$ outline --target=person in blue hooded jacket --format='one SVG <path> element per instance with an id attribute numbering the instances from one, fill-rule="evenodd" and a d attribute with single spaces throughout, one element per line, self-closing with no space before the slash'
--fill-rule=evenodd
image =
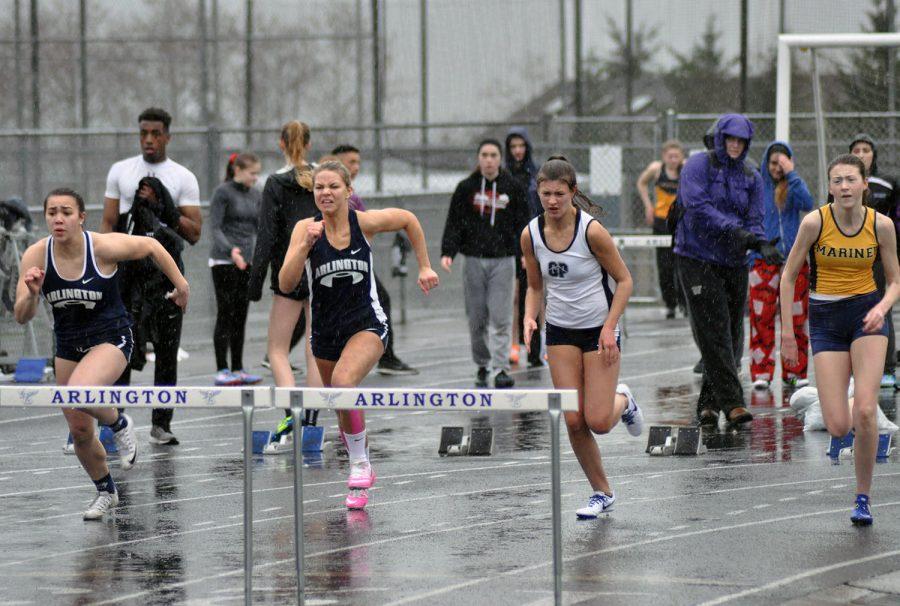
<path id="1" fill-rule="evenodd" d="M 805 182 L 794 169 L 793 150 L 785 141 L 774 141 L 768 145 L 762 157 L 760 170 L 763 186 L 764 214 L 763 223 L 766 240 L 776 241 L 777 248 L 786 258 L 796 238 L 803 213 L 813 210 L 813 198 Z M 767 389 L 774 378 L 775 321 L 779 306 L 779 284 L 782 265 L 768 263 L 757 252 L 751 256 L 749 279 L 750 293 L 749 315 L 750 319 L 750 374 L 755 389 Z M 794 292 L 792 323 L 799 353 L 797 363 L 793 366 L 782 357 L 781 364 L 782 383 L 787 386 L 800 387 L 807 385 L 808 353 L 809 265 L 805 262 L 799 272 Z"/>
<path id="2" fill-rule="evenodd" d="M 763 185 L 761 175 L 745 161 L 754 132 L 753 123 L 743 115 L 725 114 L 718 120 L 713 149 L 690 157 L 681 173 L 678 195 L 683 214 L 676 227 L 674 252 L 680 281 L 683 288 L 693 330 L 705 367 L 697 409 L 700 425 L 717 425 L 719 412 L 724 413 L 728 422 L 734 425 L 750 422 L 753 416 L 744 406 L 744 396 L 738 372 L 743 332 L 742 318 L 747 299 L 748 275 L 746 266 L 748 249 L 760 252 L 766 261 L 775 264 L 783 263 L 783 256 L 776 246 L 766 240 L 763 228 Z"/>

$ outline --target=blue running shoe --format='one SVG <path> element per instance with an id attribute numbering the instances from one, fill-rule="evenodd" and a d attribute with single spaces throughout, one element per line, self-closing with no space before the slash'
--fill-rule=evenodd
<path id="1" fill-rule="evenodd" d="M 873 522 L 873 517 L 869 508 L 869 495 L 859 494 L 856 497 L 856 502 L 854 510 L 851 516 L 851 521 L 854 526 L 870 526 Z"/>
<path id="2" fill-rule="evenodd" d="M 611 496 L 597 490 L 589 499 L 587 506 L 576 511 L 576 515 L 578 519 L 596 519 L 600 514 L 612 511 L 616 498 L 614 492 Z"/>
<path id="3" fill-rule="evenodd" d="M 262 377 L 258 375 L 247 373 L 243 370 L 233 371 L 233 375 L 239 380 L 238 384 L 247 385 L 251 385 L 259 383 L 262 381 Z"/>
<path id="4" fill-rule="evenodd" d="M 892 388 L 896 386 L 896 378 L 894 374 L 883 374 L 880 385 L 881 388 Z"/>

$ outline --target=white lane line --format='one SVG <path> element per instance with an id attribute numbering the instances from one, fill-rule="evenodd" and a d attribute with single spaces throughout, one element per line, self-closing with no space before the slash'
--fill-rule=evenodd
<path id="1" fill-rule="evenodd" d="M 223 443 L 219 443 L 212 445 L 215 447 L 224 447 L 229 446 L 229 443 L 225 442 L 221 442 Z"/>
<path id="2" fill-rule="evenodd" d="M 199 447 L 192 447 L 188 448 L 183 448 L 179 449 L 179 453 L 192 452 L 201 450 L 201 448 Z"/>
<path id="3" fill-rule="evenodd" d="M 404 480 L 406 481 L 402 481 L 393 483 L 394 486 L 404 485 L 413 483 L 413 481 L 411 480 Z"/>
<path id="4" fill-rule="evenodd" d="M 764 503 L 753 506 L 753 509 L 757 509 L 758 510 L 767 508 L 772 506 L 772 505 L 767 503 Z"/>
<path id="5" fill-rule="evenodd" d="M 45 475 L 53 472 L 51 471 L 38 471 L 33 473 L 35 474 L 33 475 Z"/>
<path id="6" fill-rule="evenodd" d="M 788 502 L 797 500 L 797 497 L 784 497 L 786 498 L 781 498 L 777 500 L 780 502 Z"/>
<path id="7" fill-rule="evenodd" d="M 326 498 L 341 498 L 346 496 L 346 493 L 340 493 L 338 494 L 330 495 Z"/>
<path id="8" fill-rule="evenodd" d="M 0 481 L 6 481 L 12 479 L 11 477 L 0 477 Z"/>
<path id="9" fill-rule="evenodd" d="M 310 499 L 308 500 L 304 500 L 303 503 L 304 505 L 312 503 L 319 502 L 320 499 Z"/>
<path id="10" fill-rule="evenodd" d="M 811 495 L 818 495 L 823 494 L 824 490 L 812 490 L 814 491 L 809 491 L 804 494 Z"/>
<path id="11" fill-rule="evenodd" d="M 261 513 L 265 513 L 282 510 L 284 508 L 279 506 L 273 506 L 275 507 L 266 508 L 261 510 Z"/>
<path id="12" fill-rule="evenodd" d="M 502 465 L 506 466 L 515 465 L 516 465 L 520 462 L 518 461 L 509 461 L 502 463 Z"/>
<path id="13" fill-rule="evenodd" d="M 54 413 L 38 415 L 26 417 L 22 417 L 7 419 L 0 421 L 0 425 L 4 425 L 18 422 L 22 422 L 43 419 L 52 417 L 56 417 L 60 416 L 60 412 L 54 412 Z"/>
<path id="14" fill-rule="evenodd" d="M 194 482 L 196 484 L 212 482 L 216 481 L 219 478 L 212 477 L 214 478 L 206 478 L 198 480 Z"/>
<path id="15" fill-rule="evenodd" d="M 200 527 L 212 525 L 216 523 L 218 523 L 214 521 L 207 521 L 203 522 L 199 522 L 194 524 L 195 527 Z"/>
<path id="16" fill-rule="evenodd" d="M 430 479 L 435 479 L 448 476 L 446 475 L 448 474 L 437 474 L 433 475 L 427 477 Z"/>
<path id="17" fill-rule="evenodd" d="M 682 530 L 690 527 L 688 526 L 690 525 L 677 525 L 679 526 L 674 526 L 668 529 L 670 531 L 675 531 Z"/>
<path id="18" fill-rule="evenodd" d="M 733 511 L 728 512 L 724 515 L 729 516 L 734 516 L 746 513 L 746 510 L 735 510 Z"/>

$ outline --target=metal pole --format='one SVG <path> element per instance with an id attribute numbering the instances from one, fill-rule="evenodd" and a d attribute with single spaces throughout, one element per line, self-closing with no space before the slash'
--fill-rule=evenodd
<path id="1" fill-rule="evenodd" d="M 245 51 L 245 121 L 245 127 L 250 128 L 253 123 L 253 119 L 252 70 L 253 49 L 252 44 L 253 22 L 253 0 L 246 0 Z M 249 130 L 245 133 L 245 147 L 251 148 L 251 134 Z"/>
<path id="2" fill-rule="evenodd" d="M 791 71 L 790 46 L 779 36 L 777 55 L 776 113 L 776 139 L 789 141 L 790 131 L 790 115 L 789 117 L 791 98 L 790 90 L 791 84 Z"/>
<path id="3" fill-rule="evenodd" d="M 356 94 L 357 116 L 357 124 L 361 124 L 365 123 L 364 94 L 363 43 L 362 6 L 362 0 L 356 0 L 355 5 L 355 12 L 356 34 L 355 42 L 356 62 Z"/>
<path id="4" fill-rule="evenodd" d="M 88 72 L 87 64 L 88 58 L 87 54 L 86 31 L 87 12 L 86 5 L 86 0 L 80 0 L 79 7 L 79 39 L 80 81 L 81 114 L 80 119 L 82 128 L 87 128 L 89 124 Z"/>
<path id="5" fill-rule="evenodd" d="M 666 139 L 673 139 L 677 137 L 676 131 L 676 127 L 675 112 L 673 108 L 669 108 L 666 112 Z"/>
<path id="6" fill-rule="evenodd" d="M 39 17 L 38 0 L 31 0 L 30 7 L 30 15 L 31 37 L 32 44 L 31 53 L 31 67 L 32 125 L 33 129 L 39 129 L 41 125 L 40 86 L 39 24 Z"/>
<path id="7" fill-rule="evenodd" d="M 201 121 L 203 125 L 210 125 L 209 91 L 208 44 L 209 40 L 206 19 L 206 0 L 198 0 L 198 36 L 200 40 L 199 57 L 201 75 L 200 82 L 200 91 Z M 208 183 L 211 185 L 212 181 Z"/>
<path id="8" fill-rule="evenodd" d="M 779 34 L 786 33 L 785 29 L 786 27 L 786 0 L 779 0 L 779 9 L 778 32 Z"/>
<path id="9" fill-rule="evenodd" d="M 211 0 L 210 26 L 212 33 L 212 64 L 213 108 L 213 119 L 218 123 L 221 108 L 220 103 L 219 86 L 220 82 L 219 63 L 219 49 L 218 4 L 218 0 Z"/>
<path id="10" fill-rule="evenodd" d="M 887 94 L 888 112 L 896 112 L 896 56 L 897 50 L 893 47 L 887 47 Z M 891 32 L 895 31 L 895 21 L 896 9 L 894 0 L 887 0 L 886 10 L 887 26 L 887 30 Z M 889 147 L 892 151 L 891 160 L 895 162 L 897 146 L 894 142 L 896 139 L 896 118 L 892 117 L 888 120 L 889 138 L 892 143 Z"/>
<path id="11" fill-rule="evenodd" d="M 561 395 L 556 392 L 548 396 L 549 411 L 551 427 L 551 460 L 552 471 L 551 492 L 553 539 L 554 602 L 557 606 L 562 606 L 562 567 L 563 563 L 562 554 L 561 507 L 560 436 Z"/>
<path id="12" fill-rule="evenodd" d="M 559 0 L 559 23 L 560 41 L 559 45 L 560 61 L 560 71 L 559 78 L 560 90 L 564 91 L 566 80 L 566 20 L 566 0 Z"/>
<path id="13" fill-rule="evenodd" d="M 422 158 L 422 190 L 427 190 L 429 185 L 428 164 L 428 151 L 429 133 L 427 124 L 428 118 L 428 37 L 426 0 L 420 0 L 419 4 L 420 20 L 420 93 L 421 96 L 420 121 L 423 125 L 421 132 Z"/>
<path id="14" fill-rule="evenodd" d="M 747 110 L 748 100 L 748 0 L 740 0 L 741 29 L 740 38 L 740 98 L 739 102 L 740 112 L 744 114 Z"/>
<path id="15" fill-rule="evenodd" d="M 810 50 L 811 56 L 814 112 L 815 116 L 817 140 L 818 164 L 818 191 L 820 203 L 827 199 L 826 159 L 826 137 L 824 116 L 822 102 L 822 96 L 820 82 L 820 76 L 817 61 L 817 52 L 814 48 Z"/>
<path id="16" fill-rule="evenodd" d="M 633 5 L 632 0 L 625 0 L 625 7 L 626 47 L 625 49 L 626 71 L 625 75 L 626 115 L 632 115 L 633 93 L 633 73 L 634 69 L 633 52 Z"/>
<path id="17" fill-rule="evenodd" d="M 582 0 L 574 0 L 575 4 L 574 25 L 575 30 L 574 35 L 574 56 L 575 60 L 574 89 L 574 95 L 575 113 L 577 117 L 583 115 L 583 94 L 582 53 Z"/>
<path id="18" fill-rule="evenodd" d="M 15 0 L 14 7 L 14 32 L 15 42 L 14 46 L 15 64 L 16 106 L 16 124 L 19 129 L 24 128 L 24 107 L 25 105 L 24 94 L 22 62 L 22 42 L 21 19 L 21 0 Z"/>
<path id="19" fill-rule="evenodd" d="M 242 407 L 244 426 L 244 445 L 243 449 L 244 463 L 244 514 L 243 518 L 244 532 L 244 601 L 246 605 L 252 604 L 253 539 L 253 514 L 252 473 L 251 462 L 253 454 L 252 423 L 255 402 L 254 402 L 254 390 L 242 390 Z"/>
<path id="20" fill-rule="evenodd" d="M 303 465 L 301 449 L 302 439 L 303 399 L 303 391 L 292 391 L 290 395 L 290 405 L 293 422 L 294 489 L 295 546 L 295 551 L 297 583 L 297 606 L 303 606 L 305 598 L 304 545 L 303 533 L 304 529 L 303 510 L 303 486 L 302 469 Z"/>
<path id="21" fill-rule="evenodd" d="M 381 69 L 380 20 L 380 0 L 371 0 L 372 20 L 373 100 L 374 147 L 376 186 L 376 191 L 381 192 L 383 185 L 383 166 L 381 133 L 382 111 Z"/>

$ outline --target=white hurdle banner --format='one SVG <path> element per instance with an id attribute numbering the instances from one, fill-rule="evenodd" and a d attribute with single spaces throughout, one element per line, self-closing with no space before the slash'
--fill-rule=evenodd
<path id="1" fill-rule="evenodd" d="M 668 248 L 673 246 L 673 237 L 670 235 L 617 235 L 613 234 L 612 237 L 616 246 L 620 249 L 628 248 L 631 249 L 637 248 L 642 249 Z"/>
<path id="2" fill-rule="evenodd" d="M 274 405 L 280 408 L 290 408 L 296 427 L 298 419 L 303 419 L 303 409 L 319 409 L 404 412 L 423 411 L 470 412 L 474 413 L 544 411 L 549 414 L 551 427 L 551 484 L 554 597 L 556 606 L 562 605 L 562 542 L 561 531 L 560 416 L 563 411 L 578 411 L 578 396 L 576 390 L 508 390 L 380 389 L 355 388 L 275 388 Z M 295 536 L 297 587 L 297 603 L 301 606 L 305 603 L 304 546 L 303 531 L 303 490 L 301 440 L 295 435 L 293 440 Z"/>
<path id="3" fill-rule="evenodd" d="M 268 409 L 272 404 L 272 388 L 210 387 L 79 386 L 75 387 L 32 385 L 17 386 L 0 386 L 0 408 L 164 408 L 241 409 L 243 414 L 244 509 L 243 514 L 244 548 L 244 592 L 245 604 L 252 604 L 253 539 L 252 532 L 252 477 L 251 473 L 252 447 L 252 416 L 255 409 L 261 408 Z"/>

